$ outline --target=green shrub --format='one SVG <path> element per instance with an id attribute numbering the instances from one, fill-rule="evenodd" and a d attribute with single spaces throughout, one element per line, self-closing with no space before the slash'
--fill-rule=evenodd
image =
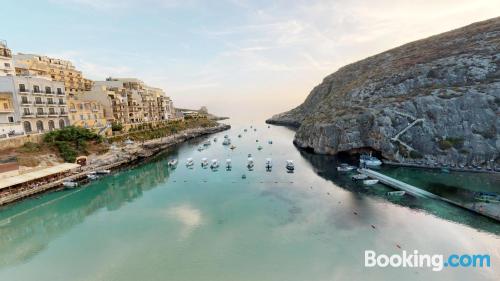
<path id="1" fill-rule="evenodd" d="M 90 130 L 86 128 L 80 127 L 69 126 L 62 129 L 49 132 L 44 137 L 44 142 L 49 145 L 57 147 L 62 158 L 67 162 L 74 162 L 78 154 L 87 154 L 88 141 L 92 141 L 98 143 L 102 142 L 103 138 Z"/>
<path id="2" fill-rule="evenodd" d="M 423 158 L 423 155 L 419 152 L 415 150 L 412 150 L 409 154 L 410 157 L 414 159 L 418 159 Z"/>
<path id="3" fill-rule="evenodd" d="M 26 142 L 20 149 L 21 152 L 31 153 L 34 152 L 39 152 L 41 150 L 41 146 L 39 144 L 31 142 Z"/>
<path id="4" fill-rule="evenodd" d="M 76 150 L 71 147 L 67 142 L 63 141 L 56 141 L 56 143 L 55 144 L 59 151 L 61 156 L 66 162 L 71 162 L 69 163 L 75 162 L 76 158 L 78 154 Z"/>
<path id="5" fill-rule="evenodd" d="M 439 148 L 443 150 L 445 150 L 449 149 L 453 147 L 457 149 L 459 149 L 463 147 L 464 139 L 462 138 L 458 138 L 450 137 L 440 140 L 438 143 Z"/>
<path id="6" fill-rule="evenodd" d="M 438 145 L 441 150 L 447 150 L 451 148 L 453 146 L 451 142 L 445 139 L 438 141 Z"/>
<path id="7" fill-rule="evenodd" d="M 123 125 L 121 123 L 113 122 L 111 126 L 113 132 L 118 131 L 122 131 L 123 129 Z"/>

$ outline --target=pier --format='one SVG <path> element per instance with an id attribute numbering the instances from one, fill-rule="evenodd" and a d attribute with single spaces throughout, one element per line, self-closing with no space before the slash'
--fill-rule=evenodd
<path id="1" fill-rule="evenodd" d="M 457 202 L 429 192 L 409 184 L 403 182 L 370 169 L 365 168 L 361 168 L 357 170 L 363 174 L 367 175 L 368 177 L 379 180 L 379 182 L 391 187 L 395 189 L 405 191 L 405 192 L 417 197 L 424 197 L 441 200 L 450 204 L 457 206 L 493 219 L 500 222 L 500 204 L 479 202 L 475 203 L 463 203 Z"/>

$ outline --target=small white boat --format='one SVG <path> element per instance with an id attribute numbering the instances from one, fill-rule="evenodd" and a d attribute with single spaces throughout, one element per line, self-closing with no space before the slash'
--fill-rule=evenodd
<path id="1" fill-rule="evenodd" d="M 368 176 L 364 174 L 358 174 L 354 175 L 350 178 L 354 181 L 364 180 L 368 178 Z"/>
<path id="2" fill-rule="evenodd" d="M 226 169 L 231 169 L 232 167 L 232 163 L 231 159 L 226 159 Z"/>
<path id="3" fill-rule="evenodd" d="M 247 167 L 249 170 L 253 169 L 254 165 L 253 157 L 252 159 L 251 157 L 247 159 Z"/>
<path id="4" fill-rule="evenodd" d="M 103 170 L 98 170 L 97 169 L 96 174 L 109 174 L 112 172 L 109 170 L 105 169 Z"/>
<path id="5" fill-rule="evenodd" d="M 289 171 L 294 171 L 294 164 L 293 160 L 287 160 L 286 163 L 286 169 Z"/>
<path id="6" fill-rule="evenodd" d="M 88 175 L 87 173 L 87 178 L 90 180 L 94 180 L 98 179 L 98 176 L 94 173 L 89 173 Z"/>
<path id="7" fill-rule="evenodd" d="M 189 167 L 193 166 L 194 165 L 194 161 L 193 158 L 188 158 L 186 161 L 186 166 Z"/>
<path id="8" fill-rule="evenodd" d="M 178 163 L 178 160 L 176 159 L 172 159 L 168 161 L 168 166 L 172 168 L 176 168 Z"/>
<path id="9" fill-rule="evenodd" d="M 341 163 L 340 166 L 337 167 L 337 171 L 342 172 L 348 172 L 353 170 L 356 168 L 353 166 L 351 166 L 345 163 Z"/>
<path id="10" fill-rule="evenodd" d="M 378 166 L 382 165 L 382 163 L 378 158 L 374 157 L 371 155 L 364 154 L 360 156 L 360 160 L 359 160 L 361 167 L 366 166 L 372 166 L 370 167 Z"/>
<path id="11" fill-rule="evenodd" d="M 222 144 L 225 145 L 230 145 L 231 144 L 231 140 L 229 138 L 225 138 Z"/>
<path id="12" fill-rule="evenodd" d="M 63 181 L 63 186 L 67 188 L 74 188 L 78 186 L 78 183 L 77 182 L 69 181 Z"/>
<path id="13" fill-rule="evenodd" d="M 405 191 L 394 191 L 390 192 L 387 192 L 387 195 L 390 196 L 397 196 L 397 197 L 405 195 Z"/>
<path id="14" fill-rule="evenodd" d="M 201 162 L 201 166 L 204 167 L 208 167 L 209 163 L 207 158 L 202 158 Z"/>
<path id="15" fill-rule="evenodd" d="M 363 184 L 366 185 L 373 185 L 378 183 L 380 181 L 376 179 L 365 179 L 367 180 L 363 180 Z"/>
<path id="16" fill-rule="evenodd" d="M 210 166 L 211 169 L 217 169 L 219 167 L 219 163 L 217 159 L 213 159 Z"/>
<path id="17" fill-rule="evenodd" d="M 268 171 L 272 169 L 272 159 L 270 158 L 266 158 L 265 166 Z"/>
<path id="18" fill-rule="evenodd" d="M 259 151 L 263 149 L 263 147 L 259 145 L 257 148 Z"/>

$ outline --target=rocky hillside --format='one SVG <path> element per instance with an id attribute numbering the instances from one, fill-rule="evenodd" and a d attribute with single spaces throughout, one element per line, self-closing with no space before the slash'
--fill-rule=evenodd
<path id="1" fill-rule="evenodd" d="M 298 128 L 294 141 L 297 146 L 311 149 L 320 154 L 335 154 L 341 152 L 357 152 L 363 150 L 379 151 L 384 158 L 402 162 L 435 163 L 455 165 L 479 165 L 490 168 L 493 160 L 499 165 L 500 133 L 500 18 L 495 18 L 404 45 L 343 67 L 325 78 L 322 83 L 313 89 L 303 104 L 287 112 L 273 116 L 267 123 L 294 126 Z"/>

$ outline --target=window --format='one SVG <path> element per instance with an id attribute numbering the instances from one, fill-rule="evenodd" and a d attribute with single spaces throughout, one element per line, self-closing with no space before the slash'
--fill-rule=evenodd
<path id="1" fill-rule="evenodd" d="M 40 87 L 38 85 L 34 85 L 33 87 L 33 91 L 36 93 L 40 93 Z"/>
<path id="2" fill-rule="evenodd" d="M 24 111 L 24 115 L 30 115 L 30 111 L 29 108 L 25 108 L 23 109 Z"/>
<path id="3" fill-rule="evenodd" d="M 20 101 L 24 104 L 27 104 L 28 102 L 28 98 L 24 96 L 22 97 L 22 101 Z"/>
<path id="4" fill-rule="evenodd" d="M 79 109 L 82 110 L 83 110 L 83 104 L 79 104 Z"/>
<path id="5" fill-rule="evenodd" d="M 9 109 L 9 107 L 8 103 L 3 103 L 4 110 L 5 109 Z"/>
<path id="6" fill-rule="evenodd" d="M 51 114 L 55 114 L 55 112 L 54 108 L 49 108 L 49 113 Z"/>
<path id="7" fill-rule="evenodd" d="M 80 120 L 84 120 L 84 115 L 80 115 Z"/>
<path id="8" fill-rule="evenodd" d="M 35 100 L 36 104 L 42 104 L 42 101 L 41 97 L 36 97 Z"/>
<path id="9" fill-rule="evenodd" d="M 50 94 L 51 92 L 51 87 L 47 87 L 49 86 L 45 87 L 45 93 Z"/>
<path id="10" fill-rule="evenodd" d="M 96 119 L 97 121 L 98 118 L 96 114 L 94 114 L 94 119 Z"/>
<path id="11" fill-rule="evenodd" d="M 59 99 L 59 104 L 64 104 L 64 102 L 62 98 Z"/>
<path id="12" fill-rule="evenodd" d="M 14 118 L 11 116 L 9 116 L 8 119 L 9 122 L 12 123 L 14 122 Z"/>
<path id="13" fill-rule="evenodd" d="M 37 114 L 43 114 L 44 112 L 43 113 L 43 108 L 37 108 Z"/>
<path id="14" fill-rule="evenodd" d="M 48 98 L 47 100 L 48 104 L 53 104 L 53 99 L 52 98 Z"/>
<path id="15" fill-rule="evenodd" d="M 10 67 L 10 63 L 4 63 L 5 67 Z"/>
<path id="16" fill-rule="evenodd" d="M 22 92 L 26 92 L 26 89 L 25 84 L 19 84 L 19 91 Z"/>
<path id="17" fill-rule="evenodd" d="M 57 88 L 57 94 L 62 94 L 62 89 L 61 88 Z"/>

